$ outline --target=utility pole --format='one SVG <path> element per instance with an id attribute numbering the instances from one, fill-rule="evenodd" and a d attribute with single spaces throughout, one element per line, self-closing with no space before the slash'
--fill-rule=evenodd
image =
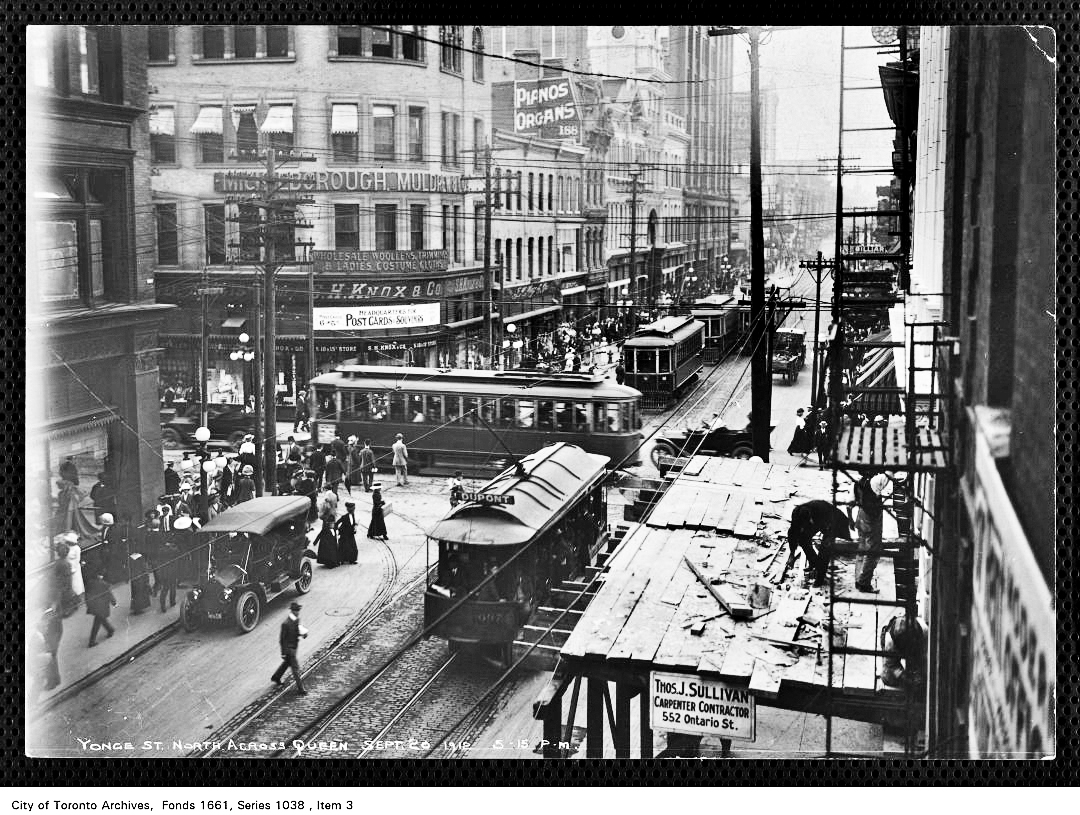
<path id="1" fill-rule="evenodd" d="M 771 411 L 771 377 L 766 318 L 763 218 L 760 126 L 760 81 L 759 48 L 761 27 L 751 26 L 749 32 L 751 75 L 751 126 L 750 187 L 751 209 L 751 337 L 753 352 L 751 368 L 752 410 L 751 428 L 754 453 L 765 462 L 769 462 Z"/>
<path id="2" fill-rule="evenodd" d="M 492 214 L 491 157 L 492 150 L 490 144 L 485 147 L 485 203 L 483 260 L 484 270 L 483 282 L 484 290 L 484 334 L 489 351 L 489 356 L 493 362 L 496 358 L 496 350 L 493 332 L 492 310 L 494 306 L 493 289 L 493 281 L 491 265 L 491 224 Z M 499 352 L 498 357 L 499 363 L 497 367 L 501 369 L 503 365 L 503 355 Z"/>
<path id="3" fill-rule="evenodd" d="M 630 253 L 629 261 L 630 267 L 630 291 L 634 306 L 630 310 L 628 319 L 629 335 L 633 335 L 637 326 L 637 314 L 644 305 L 638 285 L 638 278 L 636 272 L 636 231 L 637 209 L 637 187 L 640 170 L 631 171 L 631 196 Z"/>
<path id="4" fill-rule="evenodd" d="M 201 308 L 201 330 L 199 395 L 200 399 L 200 427 L 208 427 L 208 336 L 209 332 L 208 319 L 208 299 L 210 292 L 208 286 L 208 268 L 204 266 L 200 290 Z"/>
<path id="5" fill-rule="evenodd" d="M 255 358 L 252 363 L 252 383 L 255 400 L 254 408 L 255 412 L 255 451 L 254 478 L 256 489 L 256 496 L 261 497 L 264 493 L 264 482 L 262 477 L 264 470 L 264 461 L 261 454 L 264 431 L 260 423 L 262 415 L 262 377 L 260 371 L 262 356 L 265 352 L 262 345 L 263 327 L 262 292 L 256 279 L 253 286 L 254 292 L 254 308 L 255 320 L 253 344 L 255 351 Z"/>
<path id="6" fill-rule="evenodd" d="M 309 256 L 307 267 L 308 265 L 308 295 L 309 327 L 307 340 L 308 364 L 307 368 L 309 380 L 315 376 L 316 372 L 315 336 L 314 315 L 314 265 Z M 308 387 L 303 390 L 307 391 Z"/>
<path id="7" fill-rule="evenodd" d="M 813 273 L 815 281 L 815 312 L 813 346 L 812 387 L 811 406 L 817 408 L 820 403 L 818 388 L 819 344 L 821 301 L 821 285 L 826 270 L 831 266 L 831 262 L 827 262 L 823 260 L 822 252 L 818 251 L 816 261 L 800 261 L 800 267 L 809 270 Z"/>

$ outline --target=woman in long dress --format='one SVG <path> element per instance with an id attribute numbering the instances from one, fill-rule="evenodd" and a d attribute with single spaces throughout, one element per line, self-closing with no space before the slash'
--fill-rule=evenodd
<path id="1" fill-rule="evenodd" d="M 341 563 L 356 564 L 358 556 L 358 551 L 355 537 L 356 527 L 356 522 L 354 514 L 355 508 L 355 503 L 350 501 L 345 503 L 345 513 L 335 522 L 335 527 L 338 537 L 338 553 Z"/>
<path id="2" fill-rule="evenodd" d="M 383 508 L 384 502 L 381 492 L 381 484 L 373 484 L 372 507 L 371 517 L 367 532 L 367 537 L 374 539 L 388 540 L 384 517 Z"/>
<path id="3" fill-rule="evenodd" d="M 324 494 L 320 507 L 321 528 L 316 538 L 317 550 L 317 562 L 329 568 L 337 567 L 341 561 L 335 529 L 336 498 L 332 501 Z"/>

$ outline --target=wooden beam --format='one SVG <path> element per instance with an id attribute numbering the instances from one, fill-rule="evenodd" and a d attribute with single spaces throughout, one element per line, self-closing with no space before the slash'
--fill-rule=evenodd
<path id="1" fill-rule="evenodd" d="M 629 758 L 631 750 L 630 740 L 631 732 L 630 714 L 631 708 L 631 700 L 634 694 L 633 690 L 620 682 L 616 687 L 615 714 L 614 718 L 613 737 L 616 758 Z"/>
<path id="2" fill-rule="evenodd" d="M 684 556 L 684 560 L 696 577 L 733 618 L 748 618 L 752 616 L 753 610 L 747 603 L 741 602 L 730 592 L 723 592 L 717 587 L 712 585 L 710 581 L 692 561 L 688 556 Z"/>
<path id="3" fill-rule="evenodd" d="M 587 685 L 586 758 L 602 758 L 604 742 L 604 708 L 606 693 L 606 682 L 590 677 Z"/>
<path id="4" fill-rule="evenodd" d="M 561 740 L 562 709 L 561 696 L 557 696 L 545 705 L 543 709 L 543 735 L 542 758 L 547 759 L 553 759 L 562 758 L 559 744 Z"/>

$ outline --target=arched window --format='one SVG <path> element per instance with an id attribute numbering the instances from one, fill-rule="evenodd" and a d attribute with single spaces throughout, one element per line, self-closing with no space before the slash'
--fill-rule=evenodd
<path id="1" fill-rule="evenodd" d="M 548 174 L 548 194 L 547 207 L 549 212 L 554 210 L 553 202 L 554 182 L 554 174 Z"/>
<path id="2" fill-rule="evenodd" d="M 516 174 L 516 207 L 517 211 L 522 211 L 522 192 L 523 172 L 519 170 Z"/>
<path id="3" fill-rule="evenodd" d="M 538 176 L 538 197 L 537 206 L 538 210 L 543 211 L 544 209 L 544 174 L 540 173 Z"/>
<path id="4" fill-rule="evenodd" d="M 560 175 L 558 178 L 558 208 L 560 212 L 565 212 L 566 208 L 564 182 L 564 178 Z"/>
<path id="5" fill-rule="evenodd" d="M 484 58 L 483 54 L 484 50 L 484 37 L 482 27 L 474 27 L 472 35 L 473 63 L 473 79 L 478 82 L 482 82 L 484 78 Z"/>
<path id="6" fill-rule="evenodd" d="M 534 208 L 534 186 L 535 182 L 534 173 L 529 173 L 528 176 L 527 202 L 530 213 Z"/>

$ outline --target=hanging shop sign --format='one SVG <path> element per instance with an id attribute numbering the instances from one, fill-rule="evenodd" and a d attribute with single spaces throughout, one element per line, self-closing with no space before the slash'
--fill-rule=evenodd
<path id="1" fill-rule="evenodd" d="M 341 251 L 333 250 L 313 250 L 311 254 L 315 273 L 348 273 L 365 272 L 381 274 L 410 274 L 446 271 L 449 267 L 449 251 L 444 249 L 432 250 Z"/>
<path id="2" fill-rule="evenodd" d="M 745 688 L 691 674 L 651 672 L 649 682 L 650 725 L 653 729 L 683 733 L 720 735 L 726 738 L 753 741 L 756 737 L 756 709 L 754 696 Z"/>
<path id="3" fill-rule="evenodd" d="M 381 280 L 377 282 L 321 283 L 316 284 L 315 294 L 316 300 L 335 301 L 352 301 L 374 299 L 406 300 L 439 299 L 477 292 L 483 290 L 483 274 L 448 278 L 434 278 L 415 280 Z"/>
<path id="4" fill-rule="evenodd" d="M 427 193 L 467 193 L 462 175 L 420 171 L 399 171 L 371 168 L 358 168 L 343 170 L 325 170 L 303 173 L 279 173 L 275 174 L 276 190 L 290 192 L 404 192 Z M 265 183 L 265 175 L 260 172 L 220 172 L 214 174 L 214 190 L 220 193 L 259 193 Z"/>
<path id="5" fill-rule="evenodd" d="M 366 342 L 366 350 L 369 352 L 384 352 L 395 351 L 414 350 L 434 347 L 438 344 L 436 338 L 412 341 L 405 340 L 381 343 Z"/>
<path id="6" fill-rule="evenodd" d="M 316 330 L 349 330 L 354 331 L 388 329 L 399 329 L 440 324 L 440 303 L 422 303 L 420 304 L 373 306 L 332 307 L 314 309 L 314 325 Z"/>
<path id="7" fill-rule="evenodd" d="M 554 299 L 557 303 L 561 297 L 561 290 L 558 283 L 551 281 L 533 283 L 515 287 L 501 289 L 500 299 L 504 301 L 520 301 L 548 297 Z"/>
<path id="8" fill-rule="evenodd" d="M 538 80 L 520 81 L 515 82 L 514 97 L 514 120 L 516 133 L 534 135 L 551 139 L 577 139 L 580 133 L 580 117 L 574 86 L 570 79 L 565 77 Z"/>
<path id="9" fill-rule="evenodd" d="M 963 498 L 970 519 L 973 548 L 971 635 L 972 673 L 969 700 L 969 750 L 972 758 L 1044 757 L 1055 753 L 1055 703 L 1056 652 L 1054 599 L 1032 552 L 1026 534 L 1014 510 L 981 424 L 971 411 L 975 451 L 962 482 Z"/>

